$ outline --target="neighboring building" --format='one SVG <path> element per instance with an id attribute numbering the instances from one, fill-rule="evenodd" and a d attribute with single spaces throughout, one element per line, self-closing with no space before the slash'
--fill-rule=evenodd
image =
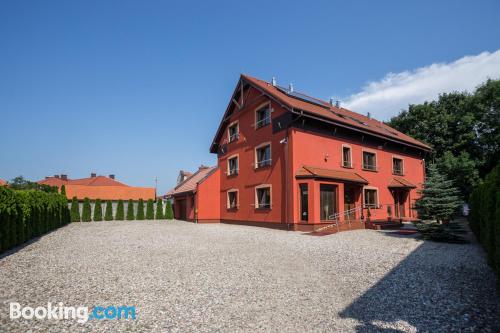
<path id="1" fill-rule="evenodd" d="M 189 221 L 204 222 L 220 222 L 220 172 L 218 167 L 214 167 L 200 166 L 197 172 L 191 174 L 182 181 L 176 185 L 176 187 L 167 193 L 167 198 L 173 198 L 174 216 L 176 219 Z"/>
<path id="2" fill-rule="evenodd" d="M 68 200 L 76 196 L 78 200 L 82 200 L 87 197 L 92 200 L 96 199 L 117 201 L 118 200 L 137 200 L 142 199 L 147 200 L 156 198 L 156 193 L 155 188 L 147 187 L 132 187 L 115 180 L 115 175 L 109 175 L 109 177 L 101 176 L 91 173 L 90 178 L 74 179 L 70 179 L 65 175 L 57 175 L 45 178 L 37 183 L 60 187 L 64 184 Z"/>
<path id="3" fill-rule="evenodd" d="M 287 89 L 277 86 L 274 80 L 271 84 L 242 74 L 234 91 L 211 146 L 210 151 L 218 155 L 218 168 L 201 170 L 176 187 L 175 202 L 177 217 L 196 220 L 196 206 L 200 217 L 202 207 L 210 205 L 214 198 L 219 198 L 218 208 L 212 207 L 210 219 L 228 223 L 239 223 L 272 226 L 283 228 L 309 230 L 320 224 L 329 223 L 336 219 L 358 221 L 368 217 L 372 220 L 402 219 L 409 220 L 417 217 L 412 207 L 424 180 L 424 159 L 432 148 L 370 117 L 361 115 L 336 105 L 333 101 L 327 102 L 293 91 L 293 86 Z M 200 173 L 210 174 L 209 170 L 217 170 L 205 192 L 201 189 L 207 177 Z M 214 183 L 220 178 L 218 188 Z"/>
<path id="4" fill-rule="evenodd" d="M 7 184 L 7 182 L 5 180 L 1 179 L 0 180 L 0 186 L 6 186 Z"/>

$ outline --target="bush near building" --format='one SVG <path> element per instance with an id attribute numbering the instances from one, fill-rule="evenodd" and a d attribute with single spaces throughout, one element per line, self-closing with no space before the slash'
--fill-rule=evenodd
<path id="1" fill-rule="evenodd" d="M 155 217 L 157 220 L 162 219 L 164 218 L 163 209 L 162 201 L 160 198 L 158 201 L 157 199 L 156 211 L 156 215 Z"/>
<path id="2" fill-rule="evenodd" d="M 93 220 L 96 221 L 102 221 L 102 206 L 101 201 L 100 199 L 96 199 L 94 206 L 94 213 Z"/>
<path id="3" fill-rule="evenodd" d="M 82 221 L 85 222 L 90 222 L 91 220 L 91 208 L 90 199 L 86 197 L 84 199 L 82 211 Z"/>
<path id="4" fill-rule="evenodd" d="M 67 224 L 70 222 L 70 212 L 68 208 L 66 197 L 58 193 L 49 193 L 37 190 L 14 190 L 4 187 L 0 187 L 0 253 L 40 235 Z"/>
<path id="5" fill-rule="evenodd" d="M 79 203 L 76 196 L 72 198 L 71 209 L 71 222 L 80 222 L 80 220 Z"/>
<path id="6" fill-rule="evenodd" d="M 488 262 L 500 279 L 500 163 L 486 176 L 484 182 L 473 190 L 469 199 L 470 211 L 469 220 L 471 228 L 474 233 L 487 252 Z"/>
<path id="7" fill-rule="evenodd" d="M 115 216 L 115 220 L 123 220 L 125 219 L 124 210 L 124 205 L 123 200 L 119 200 L 117 204 L 116 214 Z"/>
<path id="8" fill-rule="evenodd" d="M 146 219 L 151 220 L 155 219 L 154 218 L 154 201 L 151 199 L 150 198 L 147 202 L 146 211 Z"/>
<path id="9" fill-rule="evenodd" d="M 133 200 L 129 200 L 128 202 L 127 211 L 127 220 L 133 220 L 135 219 L 134 208 Z"/>
<path id="10" fill-rule="evenodd" d="M 113 216 L 112 201 L 110 200 L 108 200 L 106 204 L 105 215 L 105 221 L 111 221 L 113 220 Z"/>
<path id="11" fill-rule="evenodd" d="M 165 218 L 171 220 L 174 218 L 174 215 L 171 202 L 169 201 L 167 201 L 166 205 Z"/>
<path id="12" fill-rule="evenodd" d="M 139 220 L 144 220 L 145 216 L 144 215 L 144 203 L 143 199 L 139 199 L 137 208 L 136 219 Z"/>

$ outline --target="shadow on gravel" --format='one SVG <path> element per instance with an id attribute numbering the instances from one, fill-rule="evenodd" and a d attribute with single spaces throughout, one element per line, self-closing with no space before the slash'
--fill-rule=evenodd
<path id="1" fill-rule="evenodd" d="M 24 243 L 14 247 L 0 254 L 0 260 L 13 254 L 14 254 L 28 246 L 36 242 L 42 237 L 45 235 L 45 234 L 33 238 L 29 240 Z"/>
<path id="2" fill-rule="evenodd" d="M 358 320 L 357 332 L 454 332 L 458 331 L 475 332 L 500 332 L 500 297 L 496 290 L 495 274 L 485 264 L 484 254 L 477 248 L 478 244 L 444 244 L 426 241 L 410 254 L 391 271 L 351 304 L 339 313 L 340 318 L 350 318 Z M 397 237 L 395 233 L 387 235 Z"/>

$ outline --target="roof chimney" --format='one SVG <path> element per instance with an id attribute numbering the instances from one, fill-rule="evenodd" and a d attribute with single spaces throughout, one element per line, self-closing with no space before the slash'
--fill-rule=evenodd
<path id="1" fill-rule="evenodd" d="M 110 174 L 109 177 L 109 178 L 114 180 L 115 179 L 115 175 L 114 174 Z"/>
<path id="2" fill-rule="evenodd" d="M 200 165 L 199 170 L 206 169 L 210 167 L 204 165 Z"/>
<path id="3" fill-rule="evenodd" d="M 335 101 L 335 106 L 338 108 L 340 108 L 340 101 L 338 100 Z"/>
<path id="4" fill-rule="evenodd" d="M 272 82 L 271 80 L 272 86 L 276 87 L 277 86 L 277 82 L 275 77 L 272 77 Z"/>
<path id="5" fill-rule="evenodd" d="M 59 179 L 61 177 L 58 175 L 54 175 L 55 178 Z"/>
<path id="6" fill-rule="evenodd" d="M 63 174 L 61 174 L 60 177 L 62 180 L 67 180 L 67 175 Z"/>
<path id="7" fill-rule="evenodd" d="M 289 86 L 289 93 L 293 93 L 294 89 L 293 87 L 293 83 L 290 83 Z"/>
<path id="8" fill-rule="evenodd" d="M 96 176 L 96 173 L 91 173 L 90 177 L 93 178 L 97 177 Z"/>
<path id="9" fill-rule="evenodd" d="M 367 118 L 370 119 L 371 119 L 371 113 L 369 112 L 367 112 Z"/>

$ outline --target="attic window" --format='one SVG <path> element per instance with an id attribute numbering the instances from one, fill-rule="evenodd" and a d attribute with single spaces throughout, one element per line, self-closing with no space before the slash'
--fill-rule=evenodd
<path id="1" fill-rule="evenodd" d="M 239 131 L 238 124 L 239 123 L 235 122 L 228 127 L 228 142 L 230 143 L 234 141 L 237 141 L 239 137 Z"/>
<path id="2" fill-rule="evenodd" d="M 257 129 L 265 126 L 270 124 L 271 120 L 271 109 L 269 104 L 267 104 L 256 111 L 256 119 L 255 128 Z"/>

